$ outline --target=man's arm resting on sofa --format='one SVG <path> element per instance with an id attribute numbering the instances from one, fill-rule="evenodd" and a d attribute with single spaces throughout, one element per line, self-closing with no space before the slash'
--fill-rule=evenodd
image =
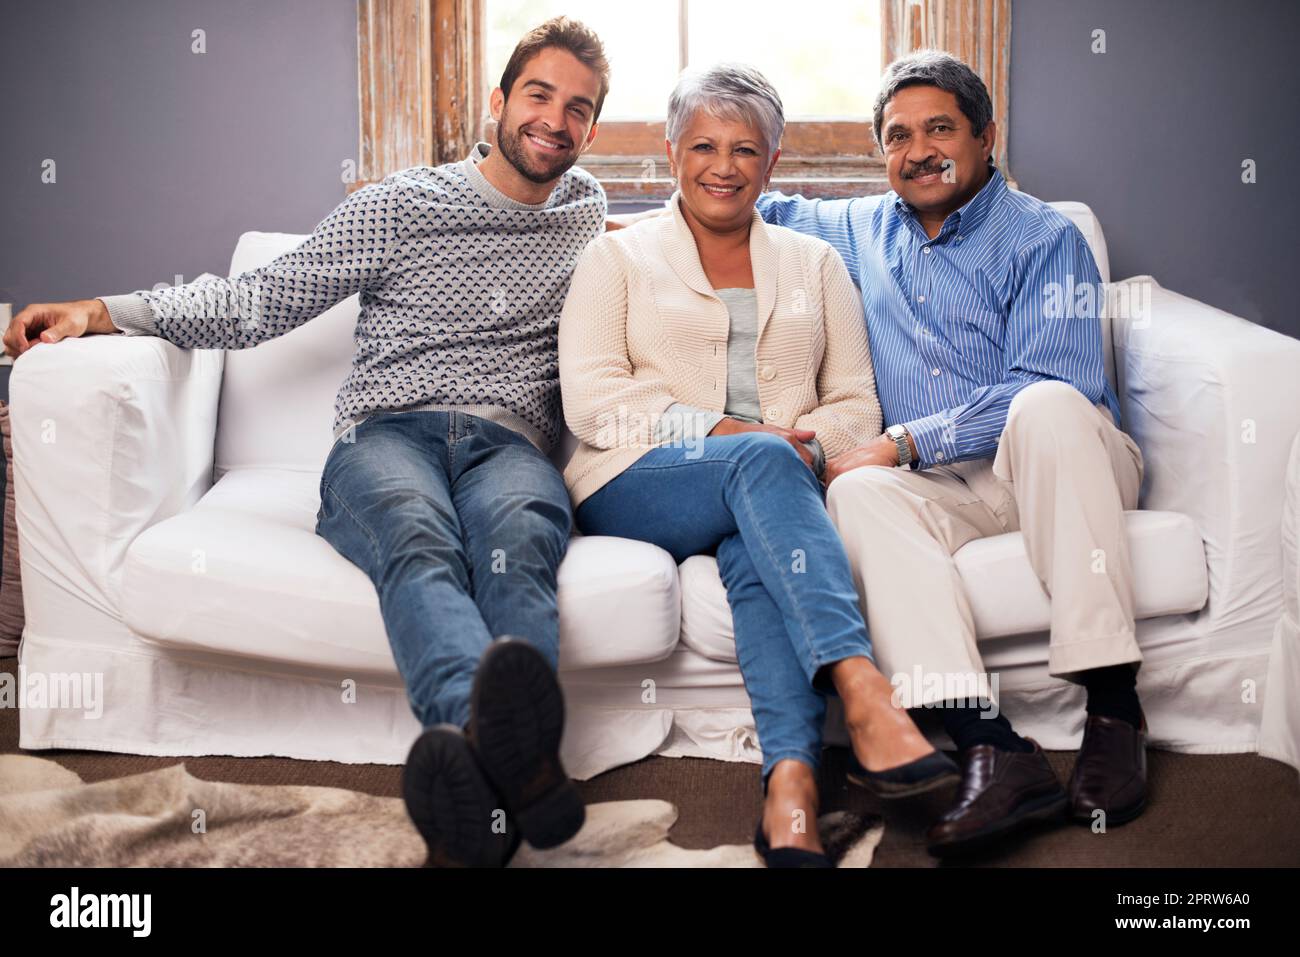
<path id="1" fill-rule="evenodd" d="M 14 318 L 5 334 L 5 351 L 15 358 L 32 345 L 97 332 L 158 336 L 186 349 L 246 349 L 291 331 L 348 297 L 381 282 L 404 225 L 394 178 L 355 191 L 329 214 L 301 244 L 262 267 L 227 278 L 208 276 L 183 285 L 91 300 L 30 306 Z M 359 222 L 380 224 L 359 228 Z"/>
<path id="2" fill-rule="evenodd" d="M 111 334 L 120 331 L 113 322 L 105 302 L 100 299 L 89 299 L 61 303 L 43 304 L 31 304 L 14 316 L 4 334 L 4 348 L 7 355 L 16 358 L 34 345 L 41 343 L 52 343 L 64 338 L 73 338 L 88 334 Z"/>

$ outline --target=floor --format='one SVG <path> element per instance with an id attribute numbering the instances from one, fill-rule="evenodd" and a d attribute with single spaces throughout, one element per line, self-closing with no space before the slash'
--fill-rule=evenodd
<path id="1" fill-rule="evenodd" d="M 1150 756 L 1150 804 L 1140 819 L 1099 835 L 1078 824 L 1048 827 L 1012 840 L 983 856 L 947 866 L 1217 867 L 1230 866 L 1300 866 L 1300 774 L 1286 765 L 1250 754 L 1206 756 L 1151 751 Z M 758 766 L 697 759 L 649 758 L 579 784 L 588 803 L 635 798 L 660 798 L 677 804 L 680 816 L 671 836 L 680 846 L 696 848 L 750 842 L 761 805 Z M 192 775 L 211 780 L 263 784 L 302 784 L 345 788 L 383 796 L 399 796 L 400 767 L 377 765 L 349 765 L 278 758 L 159 758 L 80 751 L 24 752 L 55 760 L 90 782 L 149 771 L 184 761 Z M 891 867 L 930 867 L 939 865 L 924 849 L 924 831 L 952 798 L 942 793 L 887 807 L 844 780 L 847 751 L 828 749 L 822 771 L 823 811 L 844 809 L 885 815 L 886 829 L 874 866 Z M 0 753 L 18 753 L 18 712 L 0 707 Z M 1072 752 L 1049 752 L 1051 763 L 1064 782 L 1075 760 Z M 0 672 L 16 673 L 16 659 L 0 659 Z"/>

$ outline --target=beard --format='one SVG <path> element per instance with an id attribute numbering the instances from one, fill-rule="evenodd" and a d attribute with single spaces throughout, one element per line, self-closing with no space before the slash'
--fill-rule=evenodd
<path id="1" fill-rule="evenodd" d="M 549 134 L 538 134 L 570 146 L 569 150 L 556 155 L 549 163 L 539 163 L 527 153 L 524 130 L 512 126 L 507 112 L 503 112 L 497 131 L 497 144 L 503 156 L 523 177 L 536 184 L 543 185 L 557 179 L 577 162 L 578 154 L 572 147 L 567 133 Z"/>

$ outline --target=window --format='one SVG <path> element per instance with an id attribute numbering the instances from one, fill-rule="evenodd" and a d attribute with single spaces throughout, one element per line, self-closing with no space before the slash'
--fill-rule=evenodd
<path id="1" fill-rule="evenodd" d="M 598 139 L 581 163 L 600 178 L 612 200 L 663 198 L 671 188 L 663 152 L 663 121 L 668 97 L 682 67 L 737 59 L 760 68 L 782 95 L 788 123 L 772 185 L 814 196 L 858 195 L 888 190 L 881 159 L 871 135 L 871 108 L 883 64 L 921 46 L 947 49 L 969 62 L 989 86 L 1000 131 L 997 161 L 1006 174 L 1010 0 L 745 0 L 639 0 L 635 4 L 608 0 L 358 0 L 361 119 L 360 186 L 405 166 L 446 162 L 461 158 L 475 139 L 492 137 L 486 103 L 519 36 L 551 16 L 561 13 L 583 21 L 601 36 L 611 63 L 611 90 L 604 106 Z"/>
<path id="2" fill-rule="evenodd" d="M 748 0 L 742 6 L 728 0 L 651 0 L 639 3 L 611 3 L 607 0 L 486 0 L 487 24 L 486 86 L 489 90 L 496 83 L 520 35 L 550 17 L 563 14 L 584 22 L 601 36 L 612 68 L 612 84 L 602 117 L 603 122 L 663 120 L 670 92 L 682 68 L 729 60 L 749 63 L 762 70 L 782 96 L 788 120 L 862 118 L 869 116 L 880 70 L 879 8 L 859 0 L 824 0 L 816 5 L 815 21 L 834 26 L 830 38 L 821 30 L 783 31 L 779 25 L 790 9 L 790 0 Z"/>
<path id="3" fill-rule="evenodd" d="M 583 21 L 601 36 L 611 65 L 611 88 L 602 113 L 600 134 L 581 164 L 601 178 L 612 200 L 665 196 L 672 188 L 663 154 L 664 122 L 668 97 L 682 68 L 728 60 L 746 62 L 760 69 L 781 94 L 787 119 L 782 159 L 773 178 L 778 187 L 816 176 L 824 187 L 834 178 L 849 192 L 862 192 L 869 178 L 880 179 L 869 120 L 880 71 L 881 40 L 878 5 L 854 0 L 820 0 L 806 23 L 826 26 L 797 31 L 782 30 L 780 24 L 789 17 L 790 0 L 749 0 L 741 5 L 723 0 L 644 0 L 638 3 L 611 3 L 606 0 L 486 0 L 486 46 L 484 92 L 495 86 L 517 40 L 530 28 L 560 13 Z"/>

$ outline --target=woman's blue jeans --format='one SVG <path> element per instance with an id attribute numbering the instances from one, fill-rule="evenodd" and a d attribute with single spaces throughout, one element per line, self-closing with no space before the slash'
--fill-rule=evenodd
<path id="1" fill-rule="evenodd" d="M 583 533 L 640 539 L 661 546 L 679 563 L 694 554 L 715 554 L 732 612 L 738 661 L 750 699 L 763 756 L 763 781 L 778 761 L 791 758 L 818 768 L 829 681 L 819 669 L 850 656 L 871 656 L 871 646 L 845 550 L 827 514 L 820 483 L 789 442 L 772 433 L 746 432 L 708 438 L 684 447 L 656 447 L 580 504 L 575 517 Z"/>
<path id="2" fill-rule="evenodd" d="M 444 721 L 465 726 L 473 678 L 481 654 L 494 638 L 510 635 L 530 642 L 556 667 L 558 656 L 559 629 L 555 577 L 573 527 L 570 500 L 559 471 L 524 436 L 487 420 L 459 411 L 379 413 L 356 426 L 354 442 L 336 441 L 322 474 L 316 532 L 366 573 L 375 586 L 388 638 L 414 713 L 425 728 Z"/>

